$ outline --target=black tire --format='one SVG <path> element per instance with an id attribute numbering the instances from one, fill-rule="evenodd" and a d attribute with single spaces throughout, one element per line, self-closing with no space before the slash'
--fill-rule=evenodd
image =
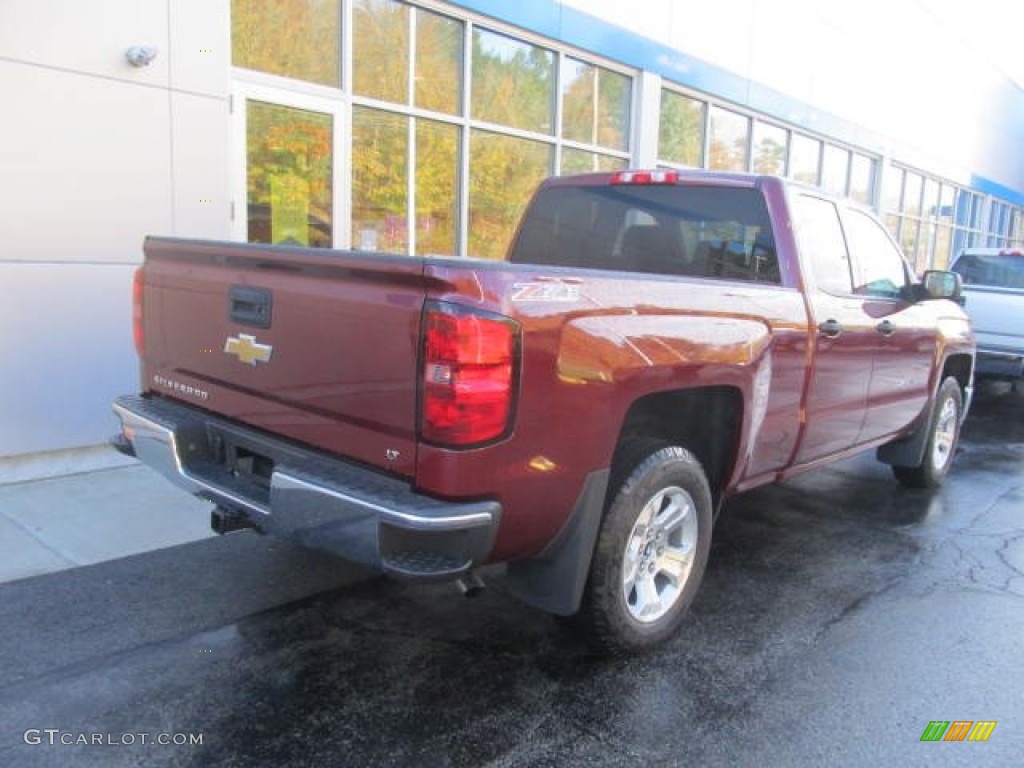
<path id="1" fill-rule="evenodd" d="M 610 498 L 601 524 L 580 611 L 575 620 L 591 645 L 600 654 L 615 656 L 645 651 L 663 642 L 677 630 L 697 592 L 705 569 L 711 540 L 712 499 L 705 473 L 696 458 L 683 448 L 651 440 L 636 440 L 618 453 Z"/>
<path id="2" fill-rule="evenodd" d="M 948 377 L 940 385 L 928 426 L 928 433 L 922 463 L 914 467 L 892 466 L 893 473 L 900 483 L 910 488 L 927 489 L 934 488 L 940 485 L 950 470 L 958 442 L 963 408 L 963 400 L 960 386 L 956 379 Z"/>

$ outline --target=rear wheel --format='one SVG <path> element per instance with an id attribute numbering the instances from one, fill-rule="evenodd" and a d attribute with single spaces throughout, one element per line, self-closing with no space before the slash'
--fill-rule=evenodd
<path id="1" fill-rule="evenodd" d="M 578 621 L 597 650 L 613 655 L 642 651 L 661 643 L 676 631 L 699 587 L 707 560 L 711 536 L 712 500 L 705 474 L 697 459 L 685 449 L 643 439 L 626 447 L 619 460 L 619 481 L 602 522 Z"/>
<path id="2" fill-rule="evenodd" d="M 914 467 L 892 466 L 893 473 L 904 486 L 915 488 L 933 488 L 938 486 L 949 472 L 957 445 L 962 418 L 963 400 L 959 384 L 954 378 L 950 377 L 944 380 L 939 389 L 928 426 L 929 431 L 922 463 Z"/>

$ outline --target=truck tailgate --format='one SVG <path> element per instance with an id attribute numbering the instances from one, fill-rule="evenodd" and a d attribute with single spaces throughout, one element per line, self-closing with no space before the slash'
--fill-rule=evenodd
<path id="1" fill-rule="evenodd" d="M 1024 350 L 1024 291 L 1013 289 L 974 285 L 965 287 L 964 292 L 966 299 L 965 307 L 968 312 L 980 345 L 1019 351 Z"/>
<path id="2" fill-rule="evenodd" d="M 384 255 L 274 247 L 148 238 L 142 281 L 142 389 L 178 399 L 221 415 L 404 476 L 412 476 L 415 466 L 417 349 L 425 286 L 422 262 Z"/>

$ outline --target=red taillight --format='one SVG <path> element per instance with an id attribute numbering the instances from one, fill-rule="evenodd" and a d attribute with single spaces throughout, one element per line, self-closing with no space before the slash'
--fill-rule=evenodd
<path id="1" fill-rule="evenodd" d="M 143 320 L 143 300 L 144 280 L 143 267 L 138 267 L 134 272 L 132 297 L 133 301 L 132 319 L 133 321 L 133 339 L 136 351 L 140 359 L 144 357 L 145 348 L 144 343 Z"/>
<path id="2" fill-rule="evenodd" d="M 663 184 L 674 184 L 678 183 L 678 172 L 674 170 L 649 170 L 645 171 L 620 171 L 613 175 L 611 182 L 613 184 L 633 184 L 640 185 Z"/>
<path id="3" fill-rule="evenodd" d="M 499 439 L 509 430 L 513 410 L 518 352 L 518 326 L 512 320 L 434 304 L 427 309 L 423 327 L 423 358 L 421 408 L 421 436 L 425 441 L 441 445 L 465 447 Z"/>

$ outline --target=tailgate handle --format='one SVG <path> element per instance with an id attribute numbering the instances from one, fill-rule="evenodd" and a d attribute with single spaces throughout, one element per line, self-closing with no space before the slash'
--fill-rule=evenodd
<path id="1" fill-rule="evenodd" d="M 229 291 L 229 309 L 230 319 L 235 322 L 244 325 L 261 328 L 271 328 L 271 311 L 272 305 L 271 292 L 267 289 L 244 286 L 232 286 Z"/>

